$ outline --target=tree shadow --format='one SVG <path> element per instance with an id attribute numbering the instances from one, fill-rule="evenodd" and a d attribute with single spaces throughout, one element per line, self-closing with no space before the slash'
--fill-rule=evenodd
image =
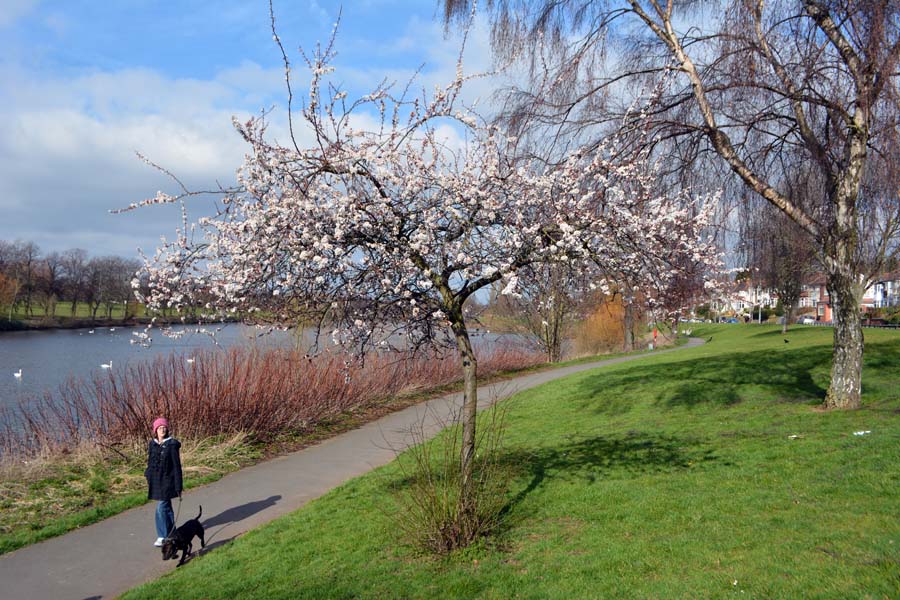
<path id="1" fill-rule="evenodd" d="M 630 368 L 620 373 L 600 371 L 583 379 L 577 389 L 578 395 L 585 398 L 584 408 L 603 414 L 623 414 L 633 409 L 635 403 L 633 392 L 646 388 L 656 405 L 667 408 L 707 405 L 731 406 L 741 401 L 741 387 L 754 386 L 767 391 L 780 400 L 801 402 L 820 401 L 825 397 L 826 389 L 814 380 L 812 374 L 817 368 L 830 364 L 831 356 L 830 348 L 821 346 L 785 351 L 776 349 L 742 353 L 738 352 L 694 359 Z M 768 335 L 773 332 L 766 332 L 758 335 Z"/>
<path id="2" fill-rule="evenodd" d="M 621 436 L 596 436 L 556 447 L 533 450 L 515 450 L 504 452 L 500 458 L 501 463 L 508 467 L 516 479 L 527 478 L 528 482 L 509 502 L 503 510 L 504 515 L 509 513 L 548 479 L 579 480 L 592 484 L 599 480 L 614 475 L 627 477 L 645 474 L 670 472 L 699 467 L 719 459 L 714 452 L 698 439 L 642 432 L 630 432 Z"/>
<path id="3" fill-rule="evenodd" d="M 877 343 L 866 343 L 864 357 L 864 368 L 889 369 L 895 369 L 900 362 L 900 344 L 893 342 L 879 342 Z"/>

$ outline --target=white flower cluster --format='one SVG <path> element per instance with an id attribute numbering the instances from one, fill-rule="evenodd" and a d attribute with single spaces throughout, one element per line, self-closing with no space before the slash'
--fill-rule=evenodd
<path id="1" fill-rule="evenodd" d="M 477 290 L 504 280 L 503 294 L 516 294 L 519 268 L 541 261 L 565 261 L 662 288 L 676 279 L 684 265 L 711 261 L 713 246 L 700 243 L 700 234 L 708 217 L 684 195 L 662 196 L 653 191 L 653 168 L 639 161 L 620 164 L 606 158 L 608 148 L 578 151 L 557 167 L 527 164 L 508 156 L 509 138 L 493 126 L 481 125 L 470 113 L 453 108 L 464 77 L 437 91 L 430 102 L 415 102 L 406 123 L 397 116 L 411 107 L 398 101 L 379 127 L 366 131 L 350 127 L 354 107 L 373 102 L 387 106 L 392 100 L 385 89 L 375 90 L 340 115 L 333 106 L 347 94 L 335 93 L 328 108 L 316 105 L 323 79 L 332 69 L 324 60 L 313 60 L 310 102 L 302 113 L 316 140 L 304 149 L 269 143 L 263 118 L 235 124 L 252 148 L 238 172 L 239 192 L 226 195 L 223 214 L 196 222 L 203 240 L 188 240 L 186 221 L 175 241 L 167 242 L 147 264 L 150 308 L 204 306 L 218 314 L 239 314 L 245 318 L 291 324 L 316 311 L 336 327 L 330 332 L 333 345 L 372 339 L 379 322 L 409 331 L 408 344 L 434 340 L 436 328 L 461 317 L 463 302 Z M 437 123 L 448 118 L 464 122 L 471 130 L 462 148 L 448 148 L 437 132 Z M 607 290 L 605 280 L 594 285 Z"/>

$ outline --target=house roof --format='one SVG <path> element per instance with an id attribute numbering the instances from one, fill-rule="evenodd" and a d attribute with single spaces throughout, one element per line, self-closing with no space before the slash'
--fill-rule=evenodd
<path id="1" fill-rule="evenodd" d="M 875 277 L 874 280 L 876 282 L 885 282 L 887 281 L 900 282 L 900 269 L 896 270 L 885 272 Z"/>
<path id="2" fill-rule="evenodd" d="M 816 273 L 807 277 L 803 284 L 807 286 L 822 286 L 826 285 L 827 279 L 826 275 L 823 273 Z"/>

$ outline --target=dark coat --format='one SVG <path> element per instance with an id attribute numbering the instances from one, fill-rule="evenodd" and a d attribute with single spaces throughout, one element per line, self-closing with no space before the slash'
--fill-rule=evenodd
<path id="1" fill-rule="evenodd" d="M 148 452 L 148 463 L 145 474 L 148 484 L 148 498 L 155 500 L 166 500 L 180 496 L 182 489 L 182 470 L 180 458 L 180 442 L 173 438 L 168 438 L 161 444 L 154 440 L 150 440 Z"/>

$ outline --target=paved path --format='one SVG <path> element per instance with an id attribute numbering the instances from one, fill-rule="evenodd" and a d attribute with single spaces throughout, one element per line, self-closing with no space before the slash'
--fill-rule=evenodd
<path id="1" fill-rule="evenodd" d="M 219 481 L 185 492 L 178 523 L 196 516 L 199 504 L 203 506 L 203 524 L 207 530 L 207 552 L 255 527 L 295 510 L 346 481 L 391 461 L 399 449 L 409 445 L 409 427 L 422 422 L 430 434 L 437 433 L 440 423 L 461 404 L 461 394 L 456 393 L 405 409 L 311 447 L 246 468 L 226 476 Z M 157 578 L 174 567 L 176 561 L 162 561 L 159 549 L 154 547 L 153 516 L 156 503 L 149 503 L 88 527 L 0 556 L 0 600 L 76 600 L 112 598 L 144 582 Z M 525 389 L 577 372 L 649 356 L 639 354 L 545 371 L 479 387 L 479 398 L 482 405 Z M 700 339 L 691 339 L 687 347 L 702 344 Z M 653 353 L 660 354 L 680 350 L 674 348 Z"/>

